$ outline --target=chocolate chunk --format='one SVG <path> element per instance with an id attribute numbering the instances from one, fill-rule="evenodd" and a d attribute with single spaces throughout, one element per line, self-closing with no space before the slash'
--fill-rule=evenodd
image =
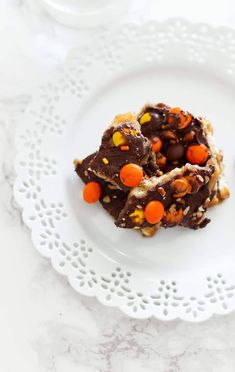
<path id="1" fill-rule="evenodd" d="M 153 160 L 150 160 L 147 164 L 143 166 L 144 171 L 146 175 L 150 177 L 154 176 L 158 176 L 162 175 L 162 171 L 161 171 L 159 166 L 155 163 L 157 162 Z"/>
<path id="2" fill-rule="evenodd" d="M 155 111 L 151 111 L 148 113 L 150 120 L 147 122 L 150 124 L 151 124 L 152 128 L 156 129 L 154 130 L 161 129 L 162 116 L 160 112 Z M 140 122 L 141 124 L 141 119 Z"/>
<path id="3" fill-rule="evenodd" d="M 128 113 L 129 114 L 120 115 L 116 117 L 110 127 L 104 132 L 101 145 L 93 160 L 90 164 L 89 170 L 95 173 L 98 177 L 103 179 L 107 182 L 111 183 L 120 189 L 126 191 L 130 189 L 123 184 L 119 176 L 121 168 L 128 163 L 133 163 L 142 166 L 148 163 L 151 151 L 151 146 L 147 138 L 146 138 L 141 134 L 140 127 L 135 115 Z"/>
<path id="4" fill-rule="evenodd" d="M 184 144 L 178 143 L 170 145 L 169 145 L 166 151 L 166 157 L 168 161 L 172 162 L 177 161 L 182 159 L 184 155 L 185 149 L 183 145 Z"/>
<path id="5" fill-rule="evenodd" d="M 82 161 L 76 160 L 74 161 L 75 169 L 76 173 L 85 184 L 89 182 L 90 181 L 96 181 L 97 177 L 92 173 L 88 171 L 89 166 L 91 162 L 94 158 L 96 154 L 96 152 L 88 156 L 83 160 Z"/>
<path id="6" fill-rule="evenodd" d="M 123 209 L 127 199 L 127 194 L 123 191 L 119 189 L 113 187 L 113 185 L 107 183 L 102 179 L 97 177 L 94 173 L 89 171 L 89 166 L 96 154 L 95 152 L 87 157 L 82 161 L 75 161 L 75 170 L 77 174 L 85 184 L 91 181 L 97 182 L 101 185 L 102 193 L 99 201 L 104 209 L 115 219 L 117 219 L 120 213 Z"/>
<path id="7" fill-rule="evenodd" d="M 162 156 L 166 156 L 167 162 L 164 167 L 161 167 L 163 172 L 166 173 L 177 167 L 180 167 L 184 165 L 188 162 L 185 156 L 184 156 L 187 149 L 190 145 L 203 144 L 210 148 L 207 138 L 206 127 L 202 119 L 198 118 L 187 112 L 181 111 L 181 113 L 174 112 L 169 106 L 162 104 L 151 104 L 144 106 L 137 118 L 141 124 L 142 120 L 141 131 L 152 143 L 155 136 L 162 140 L 163 145 L 161 149 Z M 175 161 L 177 163 L 172 166 Z"/>
<path id="8" fill-rule="evenodd" d="M 181 167 L 187 163 L 186 152 L 188 147 L 192 145 L 204 145 L 210 149 L 210 153 L 206 164 L 215 163 L 217 170 L 214 182 L 216 186 L 216 176 L 219 184 L 213 196 L 209 196 L 211 200 L 210 205 L 218 204 L 220 202 L 229 197 L 229 191 L 226 185 L 224 189 L 223 164 L 223 159 L 220 151 L 215 148 L 211 142 L 211 136 L 213 133 L 213 129 L 210 123 L 206 119 L 192 115 L 192 114 L 181 110 L 181 113 L 173 113 L 170 107 L 164 104 L 147 104 L 142 109 L 138 117 L 139 122 L 145 113 L 151 113 L 152 117 L 154 112 L 158 120 L 158 124 L 152 125 L 151 120 L 141 125 L 141 129 L 143 134 L 152 141 L 155 136 L 162 140 L 163 145 L 161 149 L 161 154 L 159 159 L 157 156 L 157 162 L 163 173 L 168 173 L 177 167 Z M 175 161 L 168 158 L 166 162 L 168 147 L 177 143 L 183 145 L 185 150 L 183 156 Z M 219 197 L 220 191 L 223 195 L 223 199 Z M 226 193 L 222 191 L 226 189 Z M 168 157 L 170 156 L 168 152 Z"/>
<path id="9" fill-rule="evenodd" d="M 163 104 L 157 104 L 155 105 L 146 105 L 139 115 L 138 119 L 141 125 L 141 130 L 142 134 L 148 138 L 152 138 L 156 136 L 158 132 L 162 130 L 164 124 L 166 124 L 166 120 L 167 114 L 170 108 L 170 107 Z"/>

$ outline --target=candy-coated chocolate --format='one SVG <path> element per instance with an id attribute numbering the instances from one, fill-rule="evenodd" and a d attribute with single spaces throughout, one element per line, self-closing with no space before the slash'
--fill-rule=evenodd
<path id="1" fill-rule="evenodd" d="M 186 153 L 186 157 L 188 161 L 192 164 L 202 165 L 203 164 L 206 162 L 209 156 L 209 152 L 207 147 L 205 145 L 201 144 L 202 145 L 193 145 L 189 146 Z"/>
<path id="2" fill-rule="evenodd" d="M 117 131 L 113 133 L 112 139 L 115 146 L 117 147 L 121 145 L 125 144 L 126 140 L 122 133 L 121 133 Z"/>
<path id="3" fill-rule="evenodd" d="M 169 146 L 168 147 L 166 153 L 166 157 L 168 161 L 173 162 L 179 160 L 181 160 L 184 154 L 185 148 L 184 150 L 184 146 L 180 143 L 175 143 L 177 144 L 173 144 Z"/>
<path id="4" fill-rule="evenodd" d="M 92 204 L 96 202 L 100 199 L 101 193 L 101 187 L 99 183 L 98 182 L 90 181 L 92 182 L 88 182 L 84 188 L 83 193 L 83 198 L 87 203 Z"/>
<path id="5" fill-rule="evenodd" d="M 184 129 L 188 127 L 192 120 L 192 117 L 188 114 L 184 113 L 179 107 L 174 107 L 169 111 L 169 115 L 167 120 L 168 124 L 173 124 L 177 122 L 178 122 L 178 129 Z"/>
<path id="6" fill-rule="evenodd" d="M 148 112 L 144 114 L 140 119 L 140 124 L 142 125 L 147 122 L 151 121 L 151 114 Z"/>
<path id="7" fill-rule="evenodd" d="M 141 225 L 144 221 L 144 213 L 142 209 L 135 209 L 135 211 L 130 214 L 129 217 L 132 218 L 133 222 L 138 225 Z"/>
<path id="8" fill-rule="evenodd" d="M 152 143 L 152 151 L 156 153 L 157 153 L 161 150 L 162 146 L 162 140 L 158 137 L 154 137 Z"/>
<path id="9" fill-rule="evenodd" d="M 121 181 L 125 186 L 130 187 L 134 187 L 139 185 L 142 180 L 143 176 L 143 171 L 141 167 L 135 164 L 131 163 L 127 164 L 128 165 L 123 166 L 120 172 L 120 177 Z"/>
<path id="10" fill-rule="evenodd" d="M 144 212 L 145 219 L 151 224 L 155 224 L 159 222 L 160 222 L 163 217 L 164 213 L 164 207 L 162 203 L 160 201 L 156 200 L 151 200 L 146 206 Z"/>
<path id="11" fill-rule="evenodd" d="M 191 191 L 192 188 L 191 187 L 188 181 L 185 177 L 181 177 L 175 180 L 171 183 L 171 190 L 173 194 L 174 197 L 179 198 L 183 197 L 184 196 Z"/>

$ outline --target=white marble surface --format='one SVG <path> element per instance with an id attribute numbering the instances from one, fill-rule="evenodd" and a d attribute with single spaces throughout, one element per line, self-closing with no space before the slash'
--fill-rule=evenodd
<path id="1" fill-rule="evenodd" d="M 32 89 L 48 77 L 55 67 L 62 63 L 70 47 L 83 43 L 91 38 L 94 31 L 77 31 L 60 26 L 48 18 L 42 11 L 35 0 L 0 0 L 0 156 L 0 241 L 1 245 L 0 282 L 1 303 L 0 310 L 0 372 L 22 371 L 27 372 L 153 372 L 235 372 L 235 313 L 225 317 L 214 317 L 203 324 L 193 324 L 176 321 L 167 324 L 156 320 L 138 321 L 129 319 L 115 309 L 104 307 L 94 299 L 82 297 L 73 291 L 62 277 L 55 273 L 47 260 L 43 259 L 33 248 L 28 230 L 24 225 L 12 195 L 12 187 L 14 180 L 13 162 L 15 153 L 13 138 L 16 126 L 20 124 L 20 115 L 30 100 Z M 233 25 L 235 21 L 235 6 L 233 0 L 215 1 L 156 0 L 140 1 L 130 1 L 130 8 L 126 17 L 132 19 L 164 18 L 175 15 L 188 17 L 192 20 L 208 21 L 214 24 Z"/>

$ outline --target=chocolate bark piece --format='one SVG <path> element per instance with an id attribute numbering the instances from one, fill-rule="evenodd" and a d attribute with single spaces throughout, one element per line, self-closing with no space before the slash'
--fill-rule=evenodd
<path id="1" fill-rule="evenodd" d="M 119 174 L 122 167 L 129 163 L 133 163 L 142 166 L 147 165 L 151 151 L 150 141 L 141 134 L 140 127 L 135 114 L 129 113 L 116 116 L 114 120 L 107 130 L 103 134 L 101 145 L 93 160 L 90 162 L 89 171 L 93 172 L 95 175 L 107 182 L 112 184 L 122 190 L 127 191 L 130 189 L 123 184 L 120 179 Z"/>
<path id="2" fill-rule="evenodd" d="M 161 171 L 165 173 L 169 172 L 177 167 L 181 167 L 189 162 L 186 156 L 187 148 L 193 145 L 204 145 L 208 148 L 209 154 L 204 166 L 213 164 L 216 168 L 214 177 L 218 177 L 215 183 L 215 188 L 211 194 L 209 206 L 217 204 L 225 199 L 229 197 L 229 190 L 224 178 L 223 172 L 224 170 L 222 153 L 215 145 L 213 137 L 213 128 L 210 122 L 204 118 L 195 116 L 188 112 L 184 111 L 177 113 L 168 106 L 162 103 L 155 104 L 146 104 L 142 109 L 138 117 L 143 135 L 153 142 L 156 137 L 160 138 L 162 142 L 162 147 L 160 152 L 156 154 L 156 163 L 160 165 Z"/>
<path id="3" fill-rule="evenodd" d="M 208 201 L 208 207 L 211 207 L 216 205 L 220 203 L 226 199 L 229 198 L 230 194 L 230 192 L 223 174 L 221 175 L 220 175 L 213 190 L 209 200 Z"/>
<path id="4" fill-rule="evenodd" d="M 162 142 L 162 147 L 159 153 L 166 158 L 166 162 L 162 169 L 164 173 L 166 173 L 177 167 L 180 167 L 188 163 L 186 156 L 186 150 L 191 145 L 205 145 L 209 151 L 209 155 L 208 159 L 210 159 L 213 155 L 210 148 L 207 137 L 207 131 L 204 130 L 205 126 L 202 119 L 194 116 L 190 112 L 174 113 L 170 107 L 162 103 L 158 104 L 149 104 L 145 105 L 138 116 L 138 119 L 141 125 L 141 133 L 153 143 L 156 137 L 160 138 Z M 156 154 L 158 160 L 159 154 Z"/>
<path id="5" fill-rule="evenodd" d="M 216 205 L 220 203 L 226 199 L 230 197 L 230 192 L 224 175 L 224 171 L 223 154 L 221 150 L 219 150 L 215 144 L 213 134 L 213 129 L 212 125 L 209 121 L 204 118 L 200 118 L 204 129 L 211 152 L 211 158 L 208 160 L 207 165 L 215 163 L 216 167 L 216 172 L 217 178 L 215 182 L 215 186 L 213 190 L 210 198 L 210 202 L 208 203 L 208 207 Z"/>
<path id="6" fill-rule="evenodd" d="M 116 188 L 111 184 L 107 183 L 102 179 L 98 178 L 94 173 L 89 171 L 88 169 L 91 162 L 97 153 L 93 153 L 85 158 L 84 160 L 75 160 L 74 163 L 75 167 L 75 171 L 82 181 L 86 184 L 91 181 L 97 182 L 101 185 L 102 193 L 99 201 L 104 209 L 115 219 L 117 219 L 125 204 L 127 199 L 127 193 L 121 190 Z"/>
<path id="7" fill-rule="evenodd" d="M 215 165 L 210 165 L 205 167 L 201 167 L 194 165 L 187 164 L 181 168 L 176 168 L 169 173 L 159 177 L 153 177 L 145 180 L 137 187 L 132 189 L 129 195 L 125 206 L 116 222 L 117 227 L 136 229 L 141 229 L 144 234 L 150 229 L 148 236 L 152 236 L 157 228 L 164 227 L 172 227 L 178 225 L 195 229 L 204 228 L 210 220 L 205 218 L 206 206 L 207 201 L 211 194 L 212 190 L 215 186 L 214 181 L 215 169 Z M 156 224 L 151 224 L 146 220 L 144 211 L 148 203 L 154 200 L 161 202 L 164 207 L 164 215 L 160 222 Z"/>
<path id="8" fill-rule="evenodd" d="M 149 177 L 156 176 L 161 176 L 163 173 L 160 168 L 156 163 L 155 158 L 153 155 L 152 157 L 150 157 L 147 163 L 147 164 L 144 165 L 143 168 L 145 176 Z"/>
<path id="9" fill-rule="evenodd" d="M 97 181 L 97 177 L 91 172 L 88 169 L 91 162 L 94 158 L 96 154 L 96 152 L 93 153 L 82 160 L 75 159 L 74 161 L 75 171 L 82 181 L 86 184 L 91 181 Z"/>

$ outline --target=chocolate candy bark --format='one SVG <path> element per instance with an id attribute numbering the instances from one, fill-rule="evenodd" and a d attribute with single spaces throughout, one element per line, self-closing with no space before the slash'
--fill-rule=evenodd
<path id="1" fill-rule="evenodd" d="M 102 179 L 98 178 L 94 173 L 89 171 L 89 166 L 91 162 L 94 158 L 96 153 L 90 155 L 81 161 L 77 160 L 74 161 L 75 169 L 77 174 L 83 182 L 87 185 L 93 182 L 99 184 L 101 192 L 100 195 L 99 200 L 104 209 L 114 218 L 117 219 L 120 213 L 123 209 L 127 199 L 127 194 L 123 191 L 114 187 L 112 184 L 107 183 Z M 90 190 L 93 191 L 95 190 Z"/>
<path id="2" fill-rule="evenodd" d="M 147 164 L 151 153 L 151 147 L 149 141 L 141 134 L 140 127 L 135 114 L 130 113 L 116 116 L 109 128 L 104 132 L 99 150 L 94 157 L 90 164 L 89 169 L 92 172 L 98 177 L 120 189 L 125 191 L 129 191 L 131 187 L 138 185 L 141 181 L 144 175 L 143 166 Z"/>
<path id="3" fill-rule="evenodd" d="M 146 228 L 172 227 L 178 225 L 195 229 L 204 227 L 210 221 L 204 215 L 210 200 L 210 194 L 215 185 L 215 165 L 203 167 L 187 164 L 181 168 L 177 168 L 166 174 L 160 177 L 153 177 L 146 179 L 137 187 L 133 188 L 129 194 L 126 204 L 124 208 L 116 222 L 116 225 L 123 228 L 140 229 L 144 232 Z"/>
<path id="4" fill-rule="evenodd" d="M 156 163 L 160 168 L 163 174 L 169 172 L 175 168 L 180 167 L 188 163 L 203 166 L 213 164 L 215 167 L 215 178 L 217 175 L 217 181 L 211 197 L 211 205 L 216 204 L 229 196 L 229 191 L 223 179 L 223 158 L 222 154 L 216 147 L 213 141 L 213 129 L 211 124 L 206 119 L 192 115 L 192 114 L 177 107 L 173 108 L 164 104 L 160 103 L 158 104 L 148 104 L 143 107 L 138 117 L 143 135 L 150 140 Z"/>
<path id="5" fill-rule="evenodd" d="M 141 133 L 148 138 L 152 144 L 152 149 L 156 157 L 156 162 L 161 168 L 164 174 L 177 167 L 184 165 L 188 162 L 192 164 L 205 165 L 207 161 L 211 156 L 211 153 L 202 122 L 202 121 L 188 113 L 183 111 L 179 108 L 170 108 L 169 106 L 162 104 L 149 105 L 144 106 L 144 107 L 139 115 L 139 121 L 141 125 Z"/>
<path id="6" fill-rule="evenodd" d="M 141 111 L 138 117 L 131 113 L 116 116 L 109 128 L 104 132 L 99 150 L 82 161 L 75 161 L 76 172 L 86 185 L 83 191 L 83 197 L 86 202 L 93 203 L 99 200 L 103 207 L 115 220 L 115 224 L 119 227 L 140 230 L 144 236 L 152 236 L 161 226 L 166 228 L 179 225 L 193 229 L 204 228 L 210 220 L 204 216 L 207 208 L 220 202 L 229 196 L 229 191 L 223 177 L 223 155 L 215 146 L 213 140 L 213 130 L 211 124 L 206 120 L 178 108 L 172 108 L 164 104 L 147 104 Z"/>

